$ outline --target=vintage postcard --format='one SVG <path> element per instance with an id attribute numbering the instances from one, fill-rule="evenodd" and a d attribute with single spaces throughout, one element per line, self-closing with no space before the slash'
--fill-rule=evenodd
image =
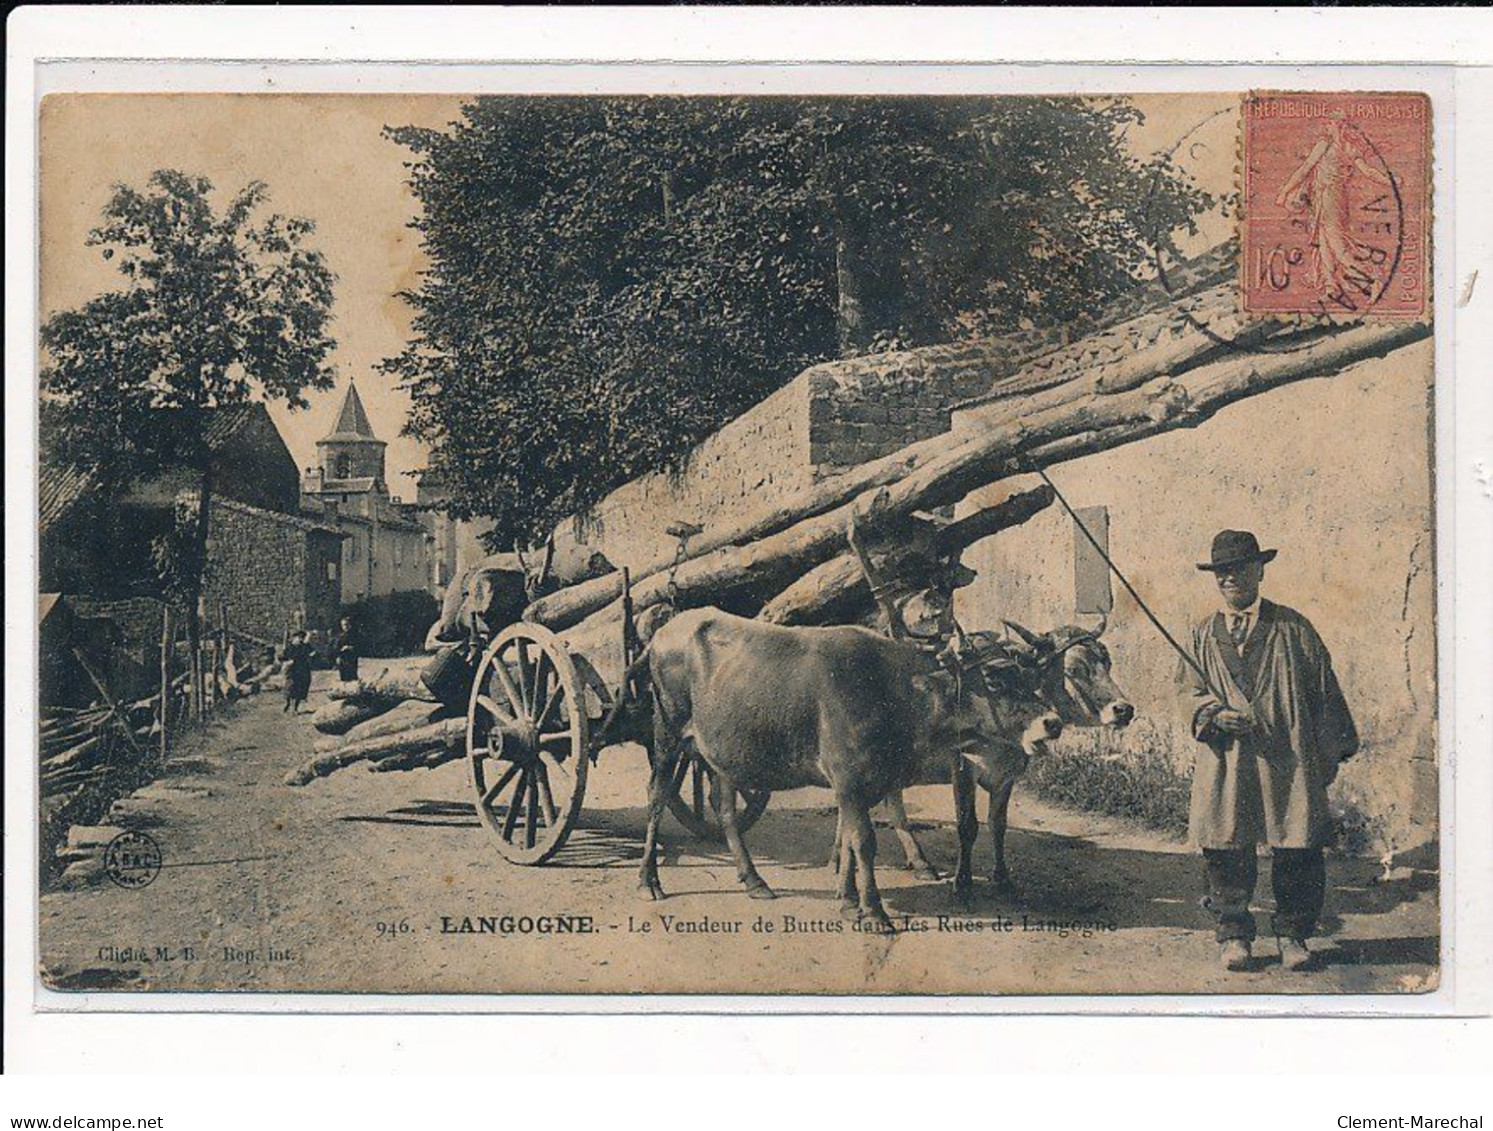
<path id="1" fill-rule="evenodd" d="M 85 990 L 124 1004 L 165 992 L 525 995 L 783 995 L 989 1001 L 1001 996 L 1379 995 L 1409 1003 L 1443 984 L 1433 306 L 1433 96 L 1386 88 L 1013 94 L 51 94 L 39 103 L 38 976 L 52 1007 Z"/>

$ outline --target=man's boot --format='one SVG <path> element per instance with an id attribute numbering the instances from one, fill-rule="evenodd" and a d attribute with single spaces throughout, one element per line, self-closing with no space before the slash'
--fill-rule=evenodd
<path id="1" fill-rule="evenodd" d="M 1249 968 L 1251 960 L 1250 944 L 1247 940 L 1239 939 L 1228 939 L 1221 944 L 1220 959 L 1221 964 L 1224 969 L 1231 972 L 1242 972 Z"/>

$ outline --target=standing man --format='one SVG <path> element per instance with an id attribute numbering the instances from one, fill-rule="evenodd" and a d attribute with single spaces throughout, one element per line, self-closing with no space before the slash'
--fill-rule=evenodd
<path id="1" fill-rule="evenodd" d="M 331 641 L 334 661 L 339 681 L 348 682 L 358 679 L 359 656 L 355 641 L 352 623 L 350 617 L 342 617 Z"/>
<path id="2" fill-rule="evenodd" d="M 1185 716 L 1198 743 L 1188 830 L 1205 857 L 1208 895 L 1203 903 L 1214 916 L 1223 966 L 1232 972 L 1249 968 L 1256 925 L 1249 906 L 1257 881 L 1257 844 L 1271 846 L 1271 880 L 1277 908 L 1272 923 L 1285 969 L 1306 970 L 1313 959 L 1306 946 L 1321 913 L 1325 891 L 1323 851 L 1332 832 L 1326 791 L 1342 762 L 1358 751 L 1358 734 L 1321 638 L 1302 614 L 1259 597 L 1265 566 L 1278 552 L 1262 549 L 1253 533 L 1225 529 L 1213 539 L 1210 560 L 1196 567 L 1214 575 L 1224 606 L 1195 624 L 1191 636 L 1192 664 L 1181 664 L 1178 679 Z"/>
<path id="3" fill-rule="evenodd" d="M 290 640 L 281 657 L 286 662 L 285 711 L 296 714 L 301 713 L 301 707 L 308 697 L 311 683 L 313 650 L 307 642 L 307 633 L 299 630 L 291 634 Z"/>

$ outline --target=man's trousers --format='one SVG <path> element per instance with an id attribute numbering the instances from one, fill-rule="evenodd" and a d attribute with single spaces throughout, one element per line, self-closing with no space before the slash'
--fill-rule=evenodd
<path id="1" fill-rule="evenodd" d="M 1325 868 L 1322 848 L 1300 849 L 1275 848 L 1271 849 L 1271 881 L 1277 909 L 1272 917 L 1272 932 L 1278 937 L 1303 941 L 1312 935 L 1322 911 L 1325 894 Z M 1218 942 L 1234 939 L 1249 941 L 1256 936 L 1256 923 L 1249 907 L 1259 873 L 1255 847 L 1243 849 L 1204 849 L 1208 892 L 1203 905 L 1214 915 Z"/>

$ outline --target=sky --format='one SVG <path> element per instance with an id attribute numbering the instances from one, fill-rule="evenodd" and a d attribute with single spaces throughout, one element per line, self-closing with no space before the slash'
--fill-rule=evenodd
<path id="1" fill-rule="evenodd" d="M 379 136 L 384 124 L 442 126 L 459 116 L 460 99 L 443 96 L 235 95 L 66 95 L 49 97 L 42 106 L 40 139 L 42 274 L 41 317 L 78 305 L 119 282 L 118 273 L 84 242 L 117 181 L 141 187 L 156 168 L 174 168 L 208 177 L 223 200 L 253 179 L 265 181 L 271 194 L 268 209 L 313 220 L 317 229 L 310 242 L 323 251 L 338 278 L 334 302 L 336 390 L 309 396 L 310 408 L 295 413 L 276 403 L 269 407 L 300 467 L 315 462 L 315 440 L 330 432 L 348 380 L 356 381 L 376 436 L 388 442 L 386 474 L 393 494 L 413 498 L 413 483 L 404 473 L 424 467 L 426 453 L 415 441 L 400 436 L 410 400 L 374 367 L 400 350 L 409 336 L 411 309 L 396 296 L 401 289 L 415 287 L 423 262 L 417 235 L 406 226 L 418 208 L 405 182 L 406 150 Z"/>
<path id="2" fill-rule="evenodd" d="M 423 446 L 401 435 L 410 399 L 374 367 L 400 351 L 409 337 L 411 310 L 397 294 L 416 285 L 424 262 L 416 233 L 407 228 L 418 207 L 405 182 L 407 151 L 380 136 L 384 125 L 445 126 L 460 116 L 461 97 L 442 95 L 83 94 L 50 96 L 42 105 L 40 139 L 41 315 L 74 307 L 121 282 L 116 270 L 84 242 L 117 182 L 143 187 L 153 170 L 170 167 L 209 178 L 222 201 L 253 179 L 268 184 L 272 210 L 308 218 L 317 225 L 313 241 L 338 276 L 334 304 L 338 388 L 311 396 L 309 409 L 295 413 L 276 403 L 269 407 L 300 467 L 315 462 L 315 441 L 330 431 L 348 381 L 356 381 L 376 435 L 387 442 L 387 476 L 392 493 L 412 499 L 415 486 L 407 474 L 425 466 Z M 1126 137 L 1137 155 L 1177 147 L 1176 159 L 1185 166 L 1232 171 L 1233 161 L 1218 161 L 1218 150 L 1236 146 L 1237 95 L 1160 95 L 1139 99 L 1149 118 Z M 1214 216 L 1189 250 L 1203 251 L 1227 235 L 1227 227 Z M 1229 190 L 1229 183 L 1202 183 L 1214 194 Z"/>

